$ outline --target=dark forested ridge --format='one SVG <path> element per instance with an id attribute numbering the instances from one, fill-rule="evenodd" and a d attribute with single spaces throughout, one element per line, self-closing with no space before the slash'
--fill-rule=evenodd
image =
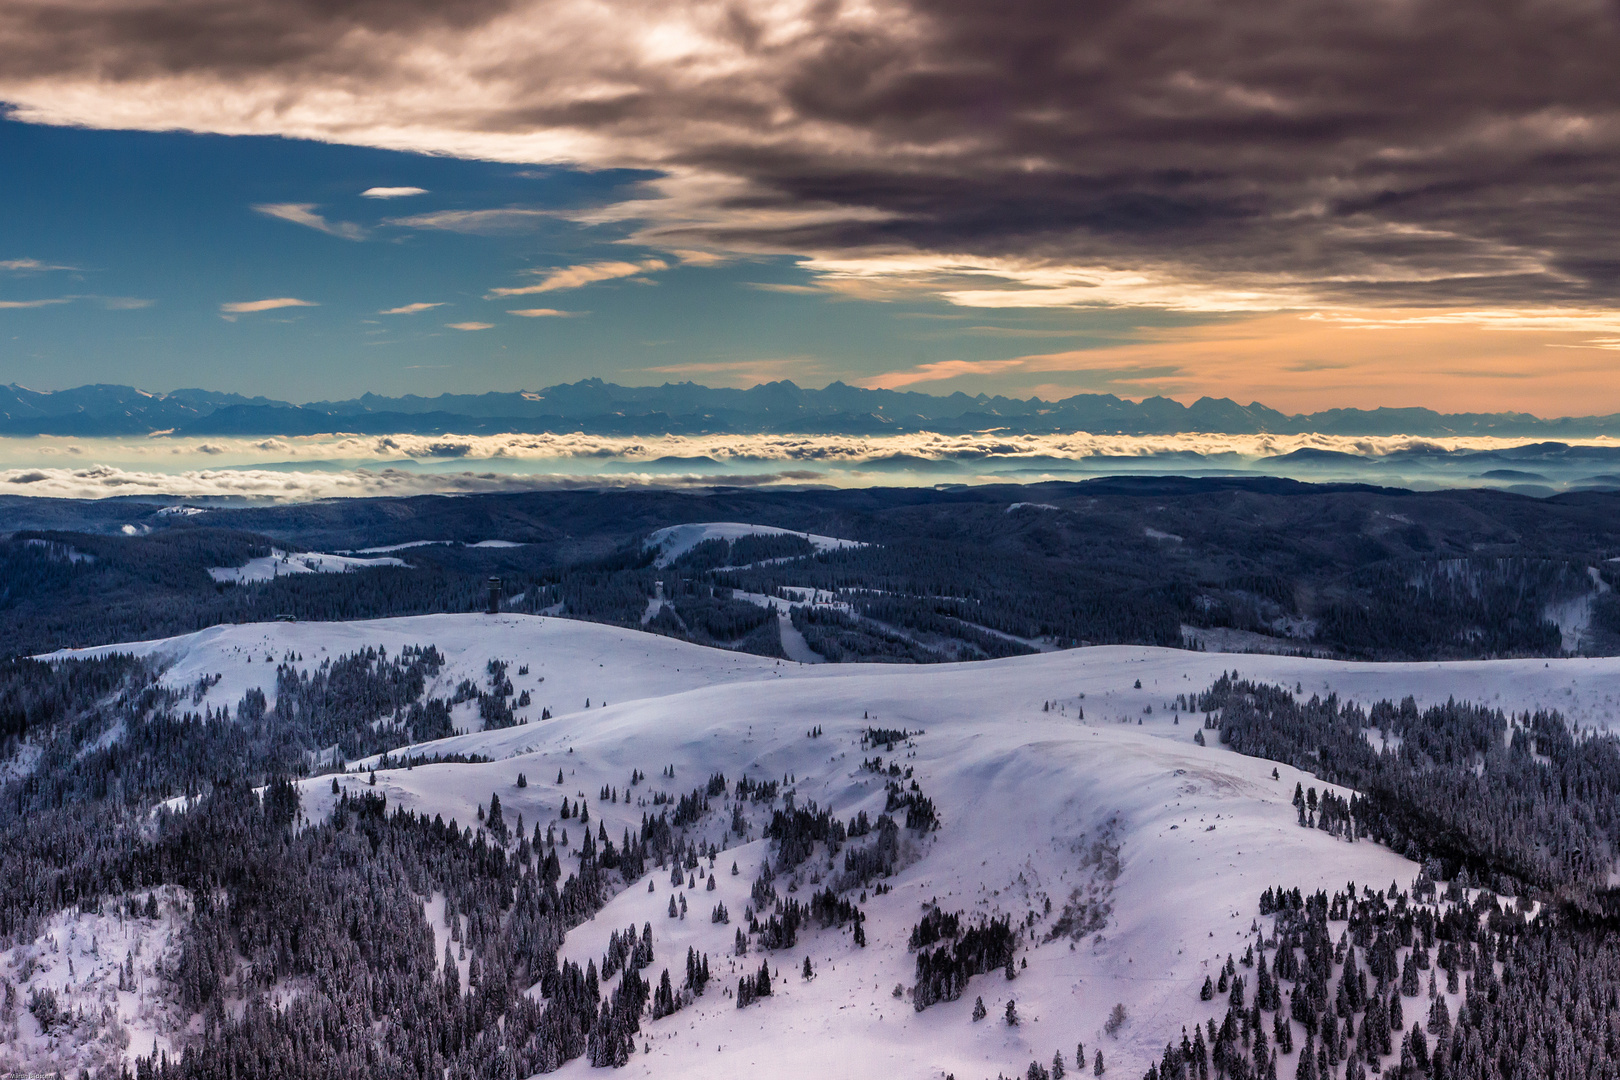
<path id="1" fill-rule="evenodd" d="M 1519 715 L 1454 701 L 1420 710 L 1410 698 L 1400 703 L 1380 702 L 1368 709 L 1327 696 L 1301 701 L 1285 688 L 1239 680 L 1227 674 L 1193 703 L 1219 728 L 1220 741 L 1241 753 L 1281 761 L 1358 792 L 1346 800 L 1297 799 L 1301 820 L 1349 839 L 1371 838 L 1418 861 L 1432 860 L 1437 874 L 1451 879 L 1460 869 L 1509 896 L 1530 889 L 1550 890 L 1567 902 L 1600 912 L 1609 901 L 1609 876 L 1620 849 L 1620 739 L 1609 733 L 1574 732 L 1556 711 Z"/>
<path id="2" fill-rule="evenodd" d="M 801 634 L 822 644 L 825 657 L 923 661 L 994 656 L 1083 642 L 1179 645 L 1214 635 L 1219 645 L 1366 658 L 1447 658 L 1620 652 L 1620 515 L 1620 495 L 1592 492 L 1537 499 L 1490 491 L 1420 492 L 1249 479 L 1115 478 L 1019 487 L 789 491 L 616 491 L 354 500 L 267 507 L 214 507 L 186 515 L 163 512 L 173 503 L 0 499 L 0 648 L 0 655 L 147 638 L 233 621 L 347 619 L 479 608 L 489 575 L 504 578 L 509 607 L 639 627 L 661 579 L 669 602 L 647 628 L 699 642 L 781 656 L 777 622 L 756 604 L 731 599 L 732 589 L 789 601 L 811 587 L 835 594 L 840 607 L 795 615 Z M 271 549 L 342 551 L 425 540 L 446 542 L 395 553 L 410 565 L 241 585 L 214 582 L 206 568 L 239 565 Z M 865 546 L 812 554 L 801 541 L 714 541 L 661 568 L 641 544 L 655 528 L 693 521 L 741 521 L 861 541 Z M 521 547 L 466 547 L 493 538 Z"/>
<path id="3" fill-rule="evenodd" d="M 1610 1077 L 1620 1068 L 1620 1054 L 1612 1032 L 1620 1021 L 1620 946 L 1611 927 L 1594 927 L 1547 908 L 1527 919 L 1536 906 L 1451 882 L 1442 894 L 1425 874 L 1408 889 L 1363 887 L 1304 896 L 1298 888 L 1267 889 L 1260 898 L 1261 917 L 1273 916 L 1269 935 L 1260 921 L 1239 965 L 1229 957 L 1216 992 L 1227 1001 L 1223 1019 L 1191 1023 L 1146 1072 L 1143 1080 L 1274 1080 L 1277 1076 L 1316 1080 L 1363 1080 L 1379 1074 L 1404 1080 L 1475 1080 Z M 1207 980 L 1201 998 L 1212 998 Z"/>
<path id="4" fill-rule="evenodd" d="M 1620 894 L 1608 882 L 1617 850 L 1616 792 L 1620 790 L 1620 738 L 1572 730 L 1555 711 L 1518 716 L 1453 701 L 1420 711 L 1411 700 L 1361 707 L 1318 696 L 1302 702 L 1285 688 L 1227 677 L 1185 704 L 1205 713 L 1205 730 L 1218 727 L 1221 741 L 1240 753 L 1286 762 L 1353 790 L 1348 797 L 1299 785 L 1295 797 L 1300 826 L 1322 830 L 1342 840 L 1385 843 L 1423 864 L 1411 888 L 1358 886 L 1306 896 L 1286 883 L 1261 894 L 1254 937 L 1237 965 L 1229 955 L 1218 985 L 1207 978 L 1197 997 L 1227 1000 L 1223 1020 L 1194 1021 L 1147 1071 L 1143 1080 L 1273 1080 L 1277 1077 L 1358 1080 L 1380 1074 L 1407 1080 L 1480 1080 L 1615 1076 L 1620 1069 L 1620 936 Z"/>

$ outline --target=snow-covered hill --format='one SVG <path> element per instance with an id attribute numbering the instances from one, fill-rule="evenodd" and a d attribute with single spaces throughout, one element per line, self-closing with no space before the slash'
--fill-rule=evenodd
<path id="1" fill-rule="evenodd" d="M 769 842 L 759 839 L 772 803 L 742 803 L 749 839 L 714 859 L 675 887 L 669 867 L 650 870 L 569 935 L 563 953 L 582 962 L 603 955 L 611 931 L 651 924 L 655 951 L 650 977 L 667 967 L 678 984 L 688 946 L 708 954 L 716 981 L 691 1007 L 643 1026 L 631 1076 L 991 1077 L 1085 1047 L 1104 1051 L 1110 1075 L 1135 1078 L 1190 1018 L 1219 1017 L 1224 1002 L 1199 1002 L 1198 986 L 1249 938 L 1260 891 L 1275 883 L 1310 889 L 1411 882 L 1418 867 L 1386 850 L 1298 827 L 1291 799 L 1296 783 L 1325 787 L 1307 774 L 1192 741 L 1201 719 L 1173 712 L 1174 696 L 1203 690 L 1224 671 L 1368 702 L 1411 695 L 1422 705 L 1457 697 L 1514 710 L 1551 705 L 1580 724 L 1604 724 L 1620 687 L 1620 659 L 1379 665 L 1129 647 L 1093 648 L 969 664 L 932 666 L 802 665 L 692 646 L 663 637 L 560 618 L 448 615 L 358 623 L 233 626 L 120 648 L 164 655 L 177 688 L 220 673 L 207 699 L 233 706 L 250 685 L 273 693 L 275 662 L 292 655 L 304 667 L 367 645 L 435 644 L 447 659 L 430 694 L 481 676 L 490 657 L 509 662 L 515 688 L 534 697 L 519 727 L 468 732 L 420 749 L 488 755 L 494 762 L 378 770 L 375 790 L 397 804 L 470 825 L 498 793 L 506 820 L 567 830 L 571 848 L 581 844 L 579 820 L 559 818 L 562 799 L 589 804 L 592 824 L 614 839 L 639 825 L 654 791 L 677 797 L 714 775 L 784 782 L 800 807 L 812 801 L 843 819 L 884 810 L 886 777 L 862 764 L 876 754 L 902 768 L 939 810 L 940 828 L 924 835 L 905 831 L 892 891 L 865 893 L 867 947 L 856 947 L 849 928 L 805 931 L 793 950 L 766 954 L 776 978 L 774 995 L 741 1011 L 726 993 L 762 956 L 733 957 L 733 940 Z M 1012 918 L 1027 969 L 974 977 L 963 997 L 917 1012 L 907 998 L 916 971 L 906 938 L 926 908 Z M 820 848 L 792 879 L 802 902 L 832 873 Z M 333 805 L 331 777 L 302 783 L 304 814 L 317 819 Z M 732 804 L 720 798 L 697 831 L 723 844 Z M 861 733 L 874 726 L 919 733 L 890 747 L 863 745 Z M 1114 1037 L 1102 1025 L 1116 1002 L 1130 1017 Z M 351 790 L 372 790 L 363 771 L 341 778 Z M 1009 998 L 1023 1020 L 1016 1028 L 1000 1021 Z M 589 1065 L 577 1059 L 563 1071 L 583 1076 Z M 710 922 L 723 901 L 731 923 Z M 980 996 L 990 1017 L 970 1018 Z M 632 769 L 649 777 L 630 789 Z"/>

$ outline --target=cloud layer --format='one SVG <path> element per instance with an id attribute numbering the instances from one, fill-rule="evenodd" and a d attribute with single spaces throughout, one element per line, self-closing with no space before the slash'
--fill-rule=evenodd
<path id="1" fill-rule="evenodd" d="M 320 436 L 209 440 L 78 440 L 0 439 L 0 494 L 82 498 L 157 496 L 284 500 L 510 491 L 552 488 L 651 486 L 684 488 L 800 484 L 850 485 L 1021 482 L 1115 474 L 1241 473 L 1417 486 L 1542 485 L 1546 491 L 1596 485 L 1615 489 L 1620 439 L 1592 438 L 1561 449 L 1526 439 L 1246 435 L 1109 436 L 1088 434 L 1036 436 L 916 434 L 879 437 L 827 435 L 672 436 L 644 439 L 581 435 Z M 1497 476 L 1481 471 L 1505 465 L 1513 471 Z"/>
<path id="2" fill-rule="evenodd" d="M 529 474 L 516 475 L 490 472 L 418 473 L 394 469 L 299 472 L 239 470 L 195 470 L 172 473 L 135 471 L 109 466 L 94 466 L 81 469 L 35 468 L 0 472 L 0 494 L 59 498 L 90 499 L 139 496 L 266 501 L 305 501 L 336 498 L 400 497 L 424 494 L 462 494 L 580 488 L 752 486 L 787 483 L 816 478 L 814 474 L 788 472 L 676 476 Z"/>
<path id="3" fill-rule="evenodd" d="M 507 160 L 659 168 L 643 199 L 592 214 L 639 222 L 639 238 L 655 248 L 796 253 L 834 287 L 871 294 L 924 290 L 973 307 L 1145 304 L 1193 310 L 1256 310 L 1299 305 L 1607 309 L 1620 301 L 1620 131 L 1620 16 L 1613 4 L 1578 0 L 1251 3 L 1246 0 L 1009 0 L 682 0 L 604 5 L 578 0 L 334 0 L 174 0 L 24 0 L 0 8 L 1 94 L 25 119 L 104 126 L 274 133 Z M 524 221 L 516 209 L 478 216 L 403 219 L 422 228 L 499 229 Z M 301 203 L 277 216 L 346 235 Z"/>
<path id="4" fill-rule="evenodd" d="M 1307 448 L 1380 458 L 1412 451 L 1489 451 L 1537 444 L 1537 439 L 1482 436 L 1451 437 L 1240 434 L 1113 435 L 1087 433 L 1009 436 L 994 432 L 959 434 L 919 432 L 892 436 L 775 434 L 626 437 L 582 434 L 506 433 L 487 435 L 328 435 L 192 440 L 153 438 L 129 441 L 106 439 L 0 438 L 0 467 L 24 471 L 28 465 L 54 458 L 94 459 L 138 471 L 172 473 L 190 468 L 204 454 L 213 464 L 244 468 L 274 464 L 376 463 L 466 461 L 564 467 L 615 460 L 643 472 L 655 464 L 675 472 L 694 462 L 747 467 L 798 464 L 856 465 L 899 458 L 936 461 L 1125 459 L 1180 454 L 1253 458 L 1283 455 Z M 1620 438 L 1600 437 L 1571 441 L 1570 445 L 1620 447 Z"/>

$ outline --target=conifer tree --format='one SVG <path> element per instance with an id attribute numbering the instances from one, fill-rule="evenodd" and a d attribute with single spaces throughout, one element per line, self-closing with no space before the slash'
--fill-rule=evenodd
<path id="1" fill-rule="evenodd" d="M 1273 1036 L 1278 1051 L 1285 1056 L 1293 1052 L 1292 1027 L 1285 1015 L 1283 1010 L 1279 1009 L 1274 1015 L 1273 1022 Z"/>

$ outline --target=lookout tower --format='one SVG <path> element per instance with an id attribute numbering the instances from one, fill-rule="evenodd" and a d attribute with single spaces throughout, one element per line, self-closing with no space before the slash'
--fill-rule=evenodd
<path id="1" fill-rule="evenodd" d="M 498 577 L 489 577 L 488 582 L 488 604 L 485 612 L 492 615 L 499 614 L 502 595 L 502 579 Z"/>

